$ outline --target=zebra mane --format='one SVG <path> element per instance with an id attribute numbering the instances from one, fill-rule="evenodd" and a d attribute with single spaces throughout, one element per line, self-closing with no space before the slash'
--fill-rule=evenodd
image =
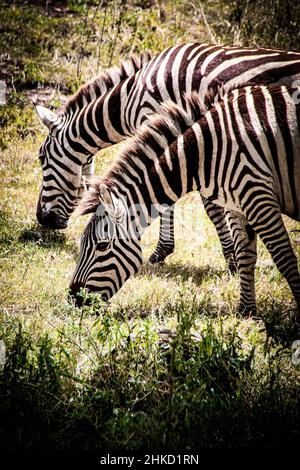
<path id="1" fill-rule="evenodd" d="M 119 155 L 114 161 L 102 178 L 93 178 L 90 183 L 88 192 L 79 204 L 78 211 L 80 215 L 82 215 L 95 212 L 100 203 L 99 194 L 99 187 L 101 183 L 105 183 L 111 190 L 124 175 L 130 176 L 130 164 L 136 160 L 141 161 L 153 156 L 153 153 L 160 156 L 168 147 L 173 142 L 197 121 L 203 117 L 215 103 L 215 98 L 205 103 L 198 93 L 193 92 L 186 96 L 186 110 L 173 101 L 168 101 L 160 105 L 159 111 L 151 117 L 149 121 L 140 128 L 135 136 L 129 140 Z M 221 95 L 217 95 L 219 100 Z"/>
<path id="2" fill-rule="evenodd" d="M 60 114 L 65 114 L 72 112 L 97 98 L 116 85 L 130 76 L 136 73 L 150 60 L 152 56 L 150 52 L 144 52 L 138 56 L 136 55 L 131 56 L 128 61 L 124 61 L 118 66 L 113 67 L 93 78 L 81 86 L 74 95 L 69 98 L 61 110 Z"/>
<path id="3" fill-rule="evenodd" d="M 88 191 L 80 202 L 76 212 L 80 215 L 84 215 L 95 212 L 101 201 L 99 197 L 99 190 L 100 184 L 104 183 L 108 187 L 112 187 L 114 182 L 104 177 L 103 178 L 99 177 L 93 177 L 87 181 L 89 187 Z"/>
<path id="4" fill-rule="evenodd" d="M 198 113 L 202 111 L 202 115 L 204 115 L 218 103 L 223 101 L 225 94 L 229 94 L 229 90 L 225 90 L 224 85 L 219 85 L 215 90 L 210 88 L 202 100 L 201 97 L 197 92 L 193 92 L 189 94 L 186 99 L 189 103 L 190 107 L 195 110 L 199 109 Z"/>

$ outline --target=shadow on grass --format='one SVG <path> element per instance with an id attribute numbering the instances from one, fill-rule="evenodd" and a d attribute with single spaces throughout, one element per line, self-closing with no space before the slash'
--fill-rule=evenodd
<path id="1" fill-rule="evenodd" d="M 135 319 L 144 319 L 149 318 L 154 315 L 158 318 L 167 318 L 175 316 L 177 319 L 181 318 L 183 313 L 190 317 L 215 319 L 221 316 L 225 317 L 229 315 L 228 307 L 224 305 L 224 309 L 220 310 L 218 306 L 214 304 L 210 296 L 203 299 L 197 299 L 195 295 L 185 298 L 181 295 L 173 296 L 171 294 L 169 300 L 165 300 L 159 304 L 153 305 L 150 293 L 150 299 L 148 296 L 137 299 L 124 305 L 119 299 L 114 304 L 113 299 L 107 302 L 102 300 L 99 294 L 95 292 L 88 292 L 83 288 L 78 295 L 82 302 L 81 306 L 76 306 L 73 297 L 68 297 L 69 304 L 73 306 L 78 311 L 78 315 L 82 317 L 99 317 L 105 315 L 115 319 L 121 323 Z"/>
<path id="2" fill-rule="evenodd" d="M 17 240 L 21 243 L 34 243 L 39 246 L 46 248 L 57 249 L 63 249 L 73 254 L 77 259 L 78 255 L 78 247 L 75 241 L 69 239 L 67 235 L 63 231 L 57 230 L 48 230 L 44 228 L 37 224 L 33 224 L 31 227 L 27 227 L 23 230 Z"/>
<path id="3" fill-rule="evenodd" d="M 202 283 L 202 281 L 207 279 L 211 277 L 221 277 L 228 274 L 226 270 L 213 268 L 207 265 L 205 266 L 198 267 L 188 264 L 183 264 L 179 263 L 171 264 L 161 263 L 154 265 L 148 264 L 144 264 L 141 269 L 136 275 L 136 277 L 147 275 L 154 275 L 163 277 L 167 277 L 176 278 L 180 277 L 184 280 L 192 279 L 193 282 L 198 285 Z"/>
<path id="4" fill-rule="evenodd" d="M 44 246 L 56 248 L 54 247 L 62 247 L 66 244 L 67 238 L 65 233 L 61 231 L 55 230 L 48 230 L 44 228 L 37 224 L 33 224 L 31 227 L 27 227 L 23 229 L 18 239 L 19 242 L 24 243 L 30 243 L 32 242 L 40 244 Z"/>
<path id="5" fill-rule="evenodd" d="M 293 342 L 300 339 L 300 329 L 299 314 L 297 311 L 296 306 L 288 310 L 284 308 L 280 305 L 276 305 L 272 308 L 269 308 L 268 311 L 263 312 L 262 317 L 265 327 L 267 337 L 269 342 L 274 345 L 281 345 L 287 348 L 291 347 Z"/>

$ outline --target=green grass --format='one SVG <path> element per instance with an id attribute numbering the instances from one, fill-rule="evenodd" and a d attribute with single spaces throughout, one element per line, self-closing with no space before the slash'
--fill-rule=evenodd
<path id="1" fill-rule="evenodd" d="M 71 53 L 70 41 L 82 22 L 82 15 L 79 11 L 56 17 L 44 15 L 41 10 L 26 6 L 21 10 L 16 5 L 13 10 L 6 8 L 4 18 L 12 24 L 4 39 L 14 46 L 10 55 L 32 64 L 41 53 L 48 59 L 47 67 L 40 67 L 41 76 L 31 76 L 27 69 L 16 90 L 11 89 L 8 106 L 0 108 L 2 149 L 0 159 L 0 339 L 6 344 L 6 362 L 0 373 L 0 448 L 15 450 L 86 450 L 193 449 L 204 448 L 293 445 L 299 438 L 299 367 L 292 363 L 291 335 L 286 333 L 284 320 L 295 308 L 290 290 L 273 265 L 264 247 L 260 243 L 256 281 L 259 319 L 243 318 L 238 315 L 239 277 L 228 275 L 216 234 L 201 205 L 199 195 L 192 192 L 178 203 L 175 225 L 176 249 L 164 265 L 154 267 L 145 264 L 135 278 L 129 280 L 107 306 L 95 299 L 94 305 L 79 310 L 67 302 L 68 284 L 76 264 L 79 237 L 89 217 L 79 219 L 74 215 L 67 230 L 48 233 L 36 224 L 35 210 L 41 177 L 37 150 L 46 135 L 25 96 L 30 81 L 50 84 L 53 77 L 67 88 L 76 81 L 76 59 L 65 74 L 63 54 Z M 196 22 L 189 30 L 179 2 L 166 2 L 167 17 L 175 10 L 167 39 L 163 33 L 169 26 L 158 24 L 155 11 L 137 9 L 144 38 L 136 39 L 136 48 L 149 47 L 156 50 L 179 37 L 183 40 L 194 37 Z M 154 223 L 142 238 L 145 260 L 152 253 L 158 237 L 158 223 Z M 31 19 L 35 12 L 37 17 L 32 48 L 28 37 L 22 42 L 16 35 L 17 28 Z M 102 152 L 97 157 L 96 174 L 102 174 L 119 150 L 119 146 Z M 97 60 L 97 54 L 91 50 L 91 63 L 85 59 L 81 72 L 84 80 Z M 299 241 L 296 233 L 292 236 L 295 253 L 300 256 Z M 63 24 L 67 25 L 64 37 L 55 34 Z M 289 229 L 299 228 L 299 224 L 286 220 Z M 54 55 L 55 42 L 60 39 L 58 54 Z M 122 50 L 116 50 L 116 63 Z M 10 73 L 17 73 L 12 62 Z"/>
<path id="2" fill-rule="evenodd" d="M 158 10 L 151 5 L 147 8 L 143 8 L 143 1 L 125 2 L 125 6 L 120 9 L 121 0 L 107 3 L 107 7 L 95 8 L 92 1 L 88 7 L 85 2 L 62 2 L 57 8 L 50 3 L 47 11 L 44 6 L 27 2 L 7 2 L 0 0 L 0 80 L 4 79 L 8 85 L 7 94 L 7 106 L 0 106 L 0 149 L 6 148 L 13 137 L 26 137 L 36 133 L 37 129 L 32 126 L 33 101 L 47 99 L 47 106 L 57 107 L 61 105 L 66 94 L 74 93 L 81 84 L 107 68 L 116 65 L 132 56 L 146 50 L 159 51 L 176 43 L 192 41 L 206 41 L 206 36 L 203 25 L 199 25 L 199 17 L 194 15 L 192 27 L 190 21 L 190 9 L 179 1 L 167 3 L 161 6 L 165 21 L 159 19 Z M 50 94 L 45 95 L 45 88 Z"/>

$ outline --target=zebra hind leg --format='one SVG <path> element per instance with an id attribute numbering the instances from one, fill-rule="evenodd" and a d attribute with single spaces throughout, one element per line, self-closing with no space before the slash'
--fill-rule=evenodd
<path id="1" fill-rule="evenodd" d="M 210 219 L 215 226 L 221 245 L 224 257 L 227 263 L 228 268 L 229 272 L 233 274 L 237 271 L 237 268 L 234 250 L 234 245 L 230 230 L 227 223 L 225 215 L 226 213 L 224 209 L 201 196 L 207 214 Z"/>
<path id="2" fill-rule="evenodd" d="M 152 264 L 163 263 L 166 257 L 174 252 L 175 245 L 174 238 L 174 206 L 170 206 L 166 211 L 160 214 L 160 224 L 159 239 L 156 247 L 154 251 L 149 258 L 149 262 Z"/>
<path id="3" fill-rule="evenodd" d="M 298 308 L 298 313 L 296 321 L 300 326 L 300 277 L 297 264 L 297 259 L 295 255 L 287 232 L 283 222 L 281 212 L 279 208 L 269 205 L 260 208 L 260 217 L 258 217 L 256 212 L 255 222 L 253 221 L 252 225 L 256 232 L 260 237 L 271 255 L 276 266 L 280 272 L 285 278 L 289 285 L 296 301 Z"/>
<path id="4" fill-rule="evenodd" d="M 256 234 L 246 219 L 242 214 L 230 211 L 227 211 L 227 218 L 233 238 L 234 248 L 240 280 L 240 304 L 239 309 L 242 314 L 247 315 L 255 315 L 256 311 L 255 278 L 255 268 L 257 256 L 256 241 L 257 239 Z"/>

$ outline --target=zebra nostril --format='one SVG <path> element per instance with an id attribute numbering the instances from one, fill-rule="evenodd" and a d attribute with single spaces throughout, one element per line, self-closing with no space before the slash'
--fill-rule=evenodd
<path id="1" fill-rule="evenodd" d="M 80 308 L 83 306 L 83 297 L 78 295 L 74 296 L 74 299 L 75 307 Z"/>
<path id="2" fill-rule="evenodd" d="M 73 304 L 77 307 L 82 307 L 83 303 L 83 297 L 80 293 L 80 289 L 78 287 L 78 289 L 74 286 L 72 286 L 69 290 L 68 297 L 68 301 Z"/>
<path id="3" fill-rule="evenodd" d="M 68 298 L 69 302 L 73 304 L 77 307 L 81 307 L 84 305 L 88 306 L 91 302 L 88 296 L 88 289 L 86 289 L 81 283 L 70 284 Z"/>

